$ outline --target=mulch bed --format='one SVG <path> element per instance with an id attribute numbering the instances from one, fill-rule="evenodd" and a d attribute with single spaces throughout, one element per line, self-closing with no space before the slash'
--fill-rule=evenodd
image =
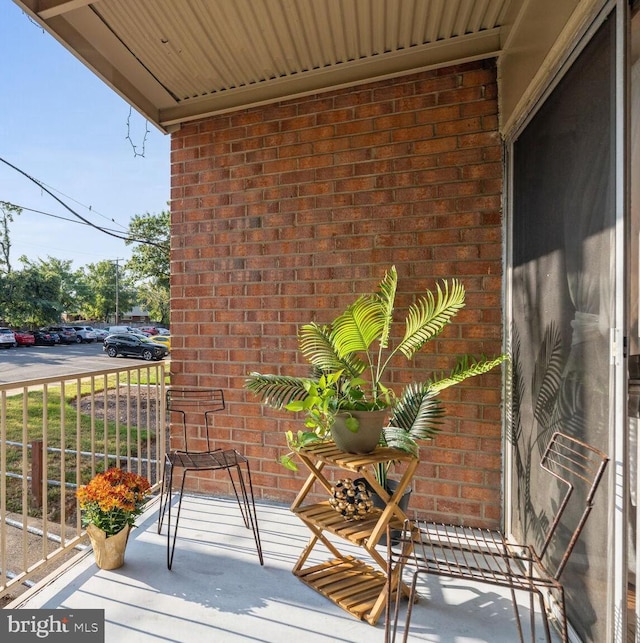
<path id="1" fill-rule="evenodd" d="M 136 424 L 140 416 L 140 427 L 147 427 L 147 418 L 150 413 L 150 428 L 155 429 L 157 401 L 154 395 L 149 395 L 150 391 L 145 388 L 128 388 L 122 385 L 118 392 L 110 389 L 107 393 L 106 400 L 103 392 L 96 394 L 92 400 L 91 395 L 83 396 L 80 403 L 80 411 L 85 414 L 90 414 L 92 410 L 97 419 L 103 420 L 106 414 L 107 419 L 113 421 L 117 419 L 122 423 L 126 423 L 129 417 Z M 138 417 L 138 406 L 140 414 Z"/>

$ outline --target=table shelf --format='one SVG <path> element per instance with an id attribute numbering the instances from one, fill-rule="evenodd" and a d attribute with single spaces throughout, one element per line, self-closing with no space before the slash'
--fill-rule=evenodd
<path id="1" fill-rule="evenodd" d="M 407 517 L 398 504 L 414 475 L 419 460 L 413 455 L 386 447 L 378 447 L 372 453 L 363 455 L 344 453 L 331 442 L 320 442 L 297 450 L 297 456 L 309 471 L 309 475 L 291 506 L 291 511 L 300 518 L 312 534 L 308 543 L 300 555 L 292 572 L 305 583 L 357 618 L 375 625 L 384 610 L 388 597 L 386 557 L 375 548 L 389 528 L 401 529 Z M 329 496 L 333 483 L 324 476 L 325 467 L 341 469 L 358 474 L 383 498 L 384 509 L 374 508 L 361 520 L 347 520 L 326 501 L 304 504 L 307 496 L 318 484 Z M 375 480 L 375 465 L 390 463 L 405 469 L 393 494 L 387 494 Z M 329 535 L 362 547 L 372 560 L 372 564 L 367 564 L 352 556 L 343 555 Z M 322 543 L 334 558 L 322 563 L 305 567 L 310 555 L 318 543 Z M 398 585 L 404 594 L 408 594 L 408 589 L 398 581 L 395 573 L 391 595 L 394 596 Z M 403 546 L 410 547 L 410 542 Z"/>
<path id="2" fill-rule="evenodd" d="M 365 545 L 374 530 L 382 514 L 380 509 L 373 508 L 365 519 L 349 521 L 345 519 L 326 501 L 292 510 L 301 519 L 335 535 L 359 546 Z M 403 522 L 395 518 L 388 523 L 395 529 L 402 529 Z"/>
<path id="3" fill-rule="evenodd" d="M 386 575 L 356 558 L 349 556 L 342 559 L 335 559 L 295 572 L 296 576 L 306 584 L 336 604 L 361 620 L 366 618 L 373 608 L 381 593 L 385 591 Z"/>

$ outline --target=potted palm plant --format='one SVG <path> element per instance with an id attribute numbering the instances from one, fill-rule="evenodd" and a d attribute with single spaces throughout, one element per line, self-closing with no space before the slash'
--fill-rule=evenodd
<path id="1" fill-rule="evenodd" d="M 461 356 L 449 374 L 434 374 L 424 381 L 409 383 L 398 395 L 385 378 L 393 359 L 400 355 L 409 360 L 431 340 L 438 336 L 465 304 L 465 289 L 458 280 L 437 282 L 434 292 L 428 290 L 410 306 L 404 321 L 404 336 L 392 346 L 395 301 L 397 289 L 397 271 L 393 265 L 385 274 L 376 292 L 361 296 L 327 326 L 313 322 L 302 326 L 298 336 L 300 351 L 312 366 L 309 377 L 297 377 L 251 372 L 244 385 L 259 397 L 261 402 L 273 408 L 306 413 L 306 431 L 287 432 L 286 438 L 291 451 L 279 459 L 284 466 L 297 471 L 297 466 L 292 457 L 294 450 L 314 441 L 332 439 L 345 451 L 339 428 L 354 436 L 365 432 L 365 419 L 374 412 L 378 424 L 376 438 L 363 451 L 356 448 L 345 449 L 357 453 L 371 451 L 379 444 L 418 454 L 418 441 L 432 438 L 440 429 L 443 407 L 438 395 L 440 391 L 474 376 L 490 371 L 507 359 L 505 354 L 492 358 Z M 378 479 L 384 487 L 388 465 L 377 472 Z"/>

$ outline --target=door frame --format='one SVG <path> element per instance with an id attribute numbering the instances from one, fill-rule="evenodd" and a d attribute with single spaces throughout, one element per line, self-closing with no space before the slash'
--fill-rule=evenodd
<path id="1" fill-rule="evenodd" d="M 614 295 L 609 345 L 610 360 L 609 421 L 610 434 L 608 438 L 610 465 L 608 472 L 610 495 L 608 499 L 609 517 L 613 529 L 609 536 L 607 554 L 613 563 L 608 580 L 609 594 L 607 612 L 609 640 L 622 643 L 626 641 L 627 615 L 627 554 L 628 480 L 627 357 L 625 353 L 626 338 L 629 333 L 626 302 L 629 295 L 627 275 L 628 261 L 625 244 L 627 239 L 629 203 L 629 70 L 630 7 L 626 0 L 603 0 L 579 34 L 569 42 L 554 66 L 548 70 L 546 79 L 534 100 L 530 101 L 527 111 L 511 121 L 513 125 L 509 132 L 504 132 L 504 185 L 505 203 L 503 260 L 505 268 L 504 291 L 505 314 L 504 333 L 505 350 L 512 351 L 511 339 L 513 294 L 513 149 L 515 142 L 590 40 L 611 13 L 616 11 L 615 74 L 616 78 L 615 113 L 615 242 Z M 504 472 L 503 515 L 505 532 L 511 534 L 513 525 L 514 467 L 509 431 L 511 424 L 511 407 L 510 372 L 506 368 L 503 443 Z M 578 642 L 579 638 L 569 625 L 571 640 Z M 640 622 L 640 606 L 636 600 L 636 622 Z M 636 641 L 640 641 L 640 633 L 636 632 Z"/>

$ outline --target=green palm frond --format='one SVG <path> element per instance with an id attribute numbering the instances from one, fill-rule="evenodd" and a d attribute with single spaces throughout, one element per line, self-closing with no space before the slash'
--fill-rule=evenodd
<path id="1" fill-rule="evenodd" d="M 444 414 L 444 408 L 430 382 L 420 383 L 414 383 L 408 385 L 395 405 L 389 421 L 389 427 L 385 428 L 385 437 L 389 446 L 408 450 L 402 445 L 406 441 L 414 441 L 432 438 L 440 429 L 441 423 L 440 419 Z"/>
<path id="2" fill-rule="evenodd" d="M 417 442 L 408 434 L 406 430 L 398 427 L 391 426 L 387 426 L 383 428 L 384 445 L 405 452 L 409 453 L 417 457 L 419 449 Z M 376 477 L 380 480 L 382 476 L 382 472 L 376 472 Z"/>
<path id="3" fill-rule="evenodd" d="M 377 295 L 381 305 L 384 324 L 380 334 L 379 345 L 380 350 L 387 348 L 389 340 L 391 326 L 392 324 L 395 299 L 397 287 L 397 272 L 395 266 L 392 266 L 390 270 L 385 273 L 384 277 L 379 286 L 379 291 Z"/>
<path id="4" fill-rule="evenodd" d="M 275 409 L 282 409 L 289 403 L 295 400 L 303 400 L 308 394 L 305 384 L 311 381 L 306 378 L 302 378 L 269 374 L 263 374 L 251 372 L 245 382 L 245 387 L 259 397 L 261 402 Z"/>
<path id="5" fill-rule="evenodd" d="M 429 291 L 415 303 L 411 305 L 406 320 L 405 335 L 396 350 L 401 351 L 405 357 L 410 358 L 430 340 L 437 336 L 446 326 L 450 321 L 465 305 L 465 289 L 459 281 L 454 279 L 450 288 L 448 282 L 444 281 L 442 286 L 437 283 L 437 293 L 436 297 Z"/>
<path id="6" fill-rule="evenodd" d="M 367 352 L 372 343 L 381 336 L 386 324 L 386 310 L 381 299 L 373 295 L 365 295 L 360 297 L 335 319 L 332 325 L 332 332 L 333 344 L 339 356 L 344 356 L 350 353 Z"/>
<path id="7" fill-rule="evenodd" d="M 301 327 L 299 334 L 299 346 L 302 353 L 311 364 L 322 372 L 332 372 L 343 371 L 353 377 L 358 377 L 365 369 L 367 365 L 356 356 L 347 354 L 341 357 L 335 347 L 330 327 L 326 325 L 319 325 L 313 322 Z"/>
<path id="8" fill-rule="evenodd" d="M 456 365 L 448 376 L 442 375 L 431 380 L 431 386 L 434 391 L 438 392 L 463 381 L 471 377 L 483 374 L 488 372 L 505 361 L 508 357 L 505 353 L 495 358 L 489 359 L 482 358 L 478 359 L 471 356 L 466 355 L 460 358 Z"/>

